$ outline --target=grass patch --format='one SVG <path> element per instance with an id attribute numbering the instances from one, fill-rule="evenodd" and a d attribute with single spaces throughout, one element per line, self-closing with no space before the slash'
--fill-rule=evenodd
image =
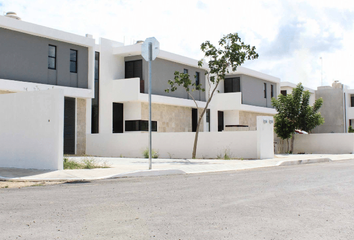
<path id="1" fill-rule="evenodd" d="M 64 158 L 64 163 L 63 161 L 64 167 L 64 169 L 85 169 L 104 168 L 109 168 L 109 166 L 105 163 L 99 163 L 93 158 L 85 158 L 80 161 L 80 162 L 72 160 L 67 159 L 69 158 Z"/>
<path id="2" fill-rule="evenodd" d="M 153 159 L 154 157 L 155 159 L 159 157 L 159 153 L 153 149 L 152 150 L 152 154 L 151 154 Z M 149 158 L 149 148 L 148 148 L 144 150 L 143 153 L 144 158 Z"/>

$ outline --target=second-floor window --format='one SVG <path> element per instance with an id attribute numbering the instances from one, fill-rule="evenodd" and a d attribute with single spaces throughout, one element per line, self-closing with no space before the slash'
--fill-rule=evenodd
<path id="1" fill-rule="evenodd" d="M 136 60 L 134 61 L 126 61 L 125 64 L 125 78 L 131 78 L 140 77 L 138 78 L 142 79 L 142 60 Z"/>
<path id="2" fill-rule="evenodd" d="M 265 82 L 263 88 L 264 94 L 264 98 L 267 98 L 267 86 Z"/>
<path id="3" fill-rule="evenodd" d="M 184 74 L 188 74 L 188 69 L 184 69 L 183 72 Z"/>
<path id="4" fill-rule="evenodd" d="M 49 45 L 48 48 L 48 69 L 54 69 L 55 71 L 56 67 L 56 46 L 52 45 Z"/>
<path id="5" fill-rule="evenodd" d="M 233 92 L 240 92 L 240 77 L 236 77 L 234 78 L 226 78 L 224 81 L 224 93 Z"/>
<path id="6" fill-rule="evenodd" d="M 77 73 L 77 55 L 78 51 L 76 50 L 70 49 L 70 72 L 73 73 Z"/>
<path id="7" fill-rule="evenodd" d="M 196 73 L 195 79 L 196 77 L 195 81 L 197 87 L 200 83 L 200 74 L 201 73 L 197 72 Z"/>
<path id="8" fill-rule="evenodd" d="M 285 96 L 287 96 L 287 90 L 281 90 L 281 94 Z"/>
<path id="9" fill-rule="evenodd" d="M 351 95 L 351 107 L 354 107 L 354 95 Z"/>

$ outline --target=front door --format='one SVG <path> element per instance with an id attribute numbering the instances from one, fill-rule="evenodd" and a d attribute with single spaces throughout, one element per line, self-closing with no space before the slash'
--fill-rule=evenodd
<path id="1" fill-rule="evenodd" d="M 75 154 L 75 110 L 76 106 L 75 102 L 75 98 L 71 98 L 65 97 L 64 104 L 64 154 Z"/>
<path id="2" fill-rule="evenodd" d="M 224 130 L 224 112 L 222 111 L 218 111 L 218 131 L 220 132 Z"/>

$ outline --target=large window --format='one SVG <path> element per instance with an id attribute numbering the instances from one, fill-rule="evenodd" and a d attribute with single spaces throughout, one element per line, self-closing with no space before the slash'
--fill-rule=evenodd
<path id="1" fill-rule="evenodd" d="M 129 120 L 125 121 L 125 131 L 148 131 L 148 121 L 146 120 Z M 157 131 L 157 121 L 153 121 L 151 122 L 152 126 L 152 131 Z"/>
<path id="2" fill-rule="evenodd" d="M 267 98 L 267 85 L 268 84 L 264 83 L 263 88 L 264 94 L 264 98 Z"/>
<path id="3" fill-rule="evenodd" d="M 91 115 L 92 113 L 91 120 L 91 133 L 99 133 L 99 52 L 95 52 L 95 70 L 94 93 L 94 97 L 92 100 L 92 110 Z"/>
<path id="4" fill-rule="evenodd" d="M 196 72 L 195 79 L 196 86 L 198 86 L 200 83 L 200 73 L 198 72 Z"/>
<path id="5" fill-rule="evenodd" d="M 354 95 L 351 95 L 351 107 L 354 107 Z"/>
<path id="6" fill-rule="evenodd" d="M 77 73 L 77 59 L 78 51 L 76 50 L 70 49 L 70 72 L 73 73 Z"/>
<path id="7" fill-rule="evenodd" d="M 237 77 L 233 78 L 226 78 L 224 81 L 224 91 L 225 93 L 232 92 L 240 92 L 240 77 Z"/>
<path id="8" fill-rule="evenodd" d="M 113 103 L 113 117 L 112 122 L 113 120 L 112 132 L 115 133 L 123 133 L 123 109 L 124 105 L 121 103 Z"/>
<path id="9" fill-rule="evenodd" d="M 125 64 L 125 78 L 133 78 L 140 77 L 138 78 L 142 79 L 142 60 L 136 60 L 134 61 L 126 61 Z"/>
<path id="10" fill-rule="evenodd" d="M 54 69 L 55 71 L 56 67 L 56 46 L 52 45 L 49 45 L 48 48 L 48 69 Z"/>

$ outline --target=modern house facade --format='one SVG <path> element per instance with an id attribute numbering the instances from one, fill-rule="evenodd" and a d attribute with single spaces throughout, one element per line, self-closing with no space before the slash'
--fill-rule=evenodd
<path id="1" fill-rule="evenodd" d="M 122 43 L 102 38 L 96 43 L 91 35 L 80 36 L 22 21 L 18 19 L 0 15 L 0 94 L 54 90 L 58 93 L 63 93 L 63 115 L 57 115 L 63 118 L 63 154 L 83 154 L 100 155 L 104 149 L 113 149 L 117 144 L 123 146 L 123 142 L 135 141 L 148 131 L 148 100 L 147 63 L 141 56 L 141 40 L 135 44 L 126 46 Z M 160 50 L 160 54 L 152 63 L 152 131 L 158 133 L 187 133 L 191 134 L 196 131 L 197 122 L 208 98 L 208 85 L 206 81 L 207 68 L 198 66 L 198 61 L 176 54 Z M 276 113 L 271 104 L 271 98 L 278 96 L 280 89 L 280 79 L 239 66 L 236 72 L 231 72 L 219 86 L 216 94 L 203 118 L 200 129 L 201 132 L 245 131 L 254 131 L 257 125 L 257 116 L 272 116 Z M 165 92 L 170 87 L 168 80 L 173 79 L 175 71 L 188 73 L 193 81 L 207 90 L 190 92 L 194 99 L 181 87 L 176 92 Z M 108 156 L 120 156 L 116 151 Z M 257 138 L 253 132 L 251 139 Z M 197 110 L 194 100 L 199 104 Z M 228 139 L 233 139 L 231 133 Z M 184 135 L 178 135 L 182 140 Z M 56 109 L 61 109 L 60 104 Z"/>
<path id="2" fill-rule="evenodd" d="M 69 154 L 84 154 L 86 150 L 86 134 L 90 123 L 85 122 L 87 118 L 86 113 L 87 104 L 91 104 L 90 100 L 93 96 L 94 64 L 94 53 L 95 41 L 90 37 L 84 37 L 49 28 L 22 21 L 18 19 L 6 16 L 0 16 L 0 94 L 56 89 L 62 90 L 65 96 L 64 105 L 64 153 Z"/>

